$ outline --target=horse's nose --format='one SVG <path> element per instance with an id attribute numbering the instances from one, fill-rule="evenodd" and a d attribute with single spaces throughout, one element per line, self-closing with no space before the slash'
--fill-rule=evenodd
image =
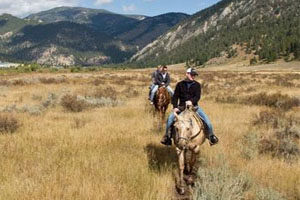
<path id="1" fill-rule="evenodd" d="M 180 139 L 178 143 L 178 146 L 182 149 L 186 149 L 187 143 L 187 141 L 183 139 Z"/>

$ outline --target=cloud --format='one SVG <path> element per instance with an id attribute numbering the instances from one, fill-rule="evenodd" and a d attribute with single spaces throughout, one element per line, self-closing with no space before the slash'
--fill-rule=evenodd
<path id="1" fill-rule="evenodd" d="M 127 6 L 125 5 L 122 7 L 124 12 L 129 13 L 127 12 L 132 12 L 136 11 L 137 8 L 136 7 L 134 4 L 132 4 Z"/>
<path id="2" fill-rule="evenodd" d="M 77 6 L 79 5 L 78 0 L 47 0 L 45 3 L 45 0 L 0 0 L 0 14 L 7 13 L 20 17 L 23 17 L 33 13 L 36 13 L 44 10 L 48 10 L 55 7 L 66 6 Z"/>
<path id="3" fill-rule="evenodd" d="M 97 5 L 109 4 L 113 2 L 113 0 L 96 0 L 94 4 Z"/>

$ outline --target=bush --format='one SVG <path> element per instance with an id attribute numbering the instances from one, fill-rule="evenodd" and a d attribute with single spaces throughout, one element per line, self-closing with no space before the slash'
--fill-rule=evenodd
<path id="1" fill-rule="evenodd" d="M 258 155 L 258 151 L 259 137 L 257 133 L 255 132 L 249 132 L 243 137 L 242 142 L 240 146 L 241 152 L 241 153 L 244 158 L 249 160 L 254 158 Z"/>
<path id="2" fill-rule="evenodd" d="M 205 199 L 208 200 L 230 200 L 235 199 L 233 200 L 245 199 L 245 192 L 249 190 L 251 183 L 248 177 L 244 174 L 240 173 L 241 174 L 236 174 L 229 170 L 230 169 L 226 166 L 219 168 L 215 169 L 211 169 L 200 168 L 198 172 L 199 179 L 196 184 L 194 195 L 194 199 L 199 200 Z"/>
<path id="3" fill-rule="evenodd" d="M 279 125 L 280 121 L 284 118 L 283 114 L 284 113 L 277 110 L 266 110 L 262 111 L 257 115 L 255 117 L 252 123 L 254 124 L 252 125 L 269 125 L 274 128 L 277 128 Z"/>
<path id="4" fill-rule="evenodd" d="M 17 119 L 13 116 L 9 114 L 0 113 L 0 133 L 12 133 L 16 131 L 19 127 L 20 125 Z"/>
<path id="5" fill-rule="evenodd" d="M 104 88 L 101 87 L 97 88 L 94 94 L 95 97 L 99 98 L 103 97 L 105 98 L 109 98 L 113 100 L 116 100 L 117 98 L 117 91 L 113 88 L 109 86 Z"/>
<path id="6" fill-rule="evenodd" d="M 283 158 L 287 160 L 298 159 L 296 158 L 300 155 L 300 151 L 298 145 L 288 138 L 283 139 L 273 138 L 269 137 L 271 138 L 266 138 L 261 140 L 259 146 L 259 152 L 262 154 L 269 154 L 273 156 L 274 157 Z"/>
<path id="7" fill-rule="evenodd" d="M 39 78 L 39 80 L 41 83 L 48 84 L 57 84 L 66 82 L 66 79 L 62 78 L 48 78 L 43 77 Z"/>
<path id="8" fill-rule="evenodd" d="M 67 110 L 73 112 L 79 112 L 83 111 L 87 107 L 86 103 L 82 100 L 78 100 L 76 95 L 72 95 L 68 94 L 64 96 L 63 96 L 61 100 L 61 105 Z"/>
<path id="9" fill-rule="evenodd" d="M 257 199 L 258 200 L 285 200 L 285 198 L 283 198 L 281 194 L 274 190 L 270 188 L 262 188 L 260 189 L 259 189 L 256 195 Z"/>
<path id="10" fill-rule="evenodd" d="M 281 93 L 277 93 L 271 94 L 269 95 L 263 92 L 264 93 L 261 93 L 250 96 L 247 97 L 242 100 L 242 103 L 246 104 L 255 105 L 262 105 L 277 108 L 284 110 L 288 110 L 294 107 L 296 107 L 300 105 L 300 103 L 299 99 L 295 97 L 291 97 L 287 95 L 282 95 Z"/>

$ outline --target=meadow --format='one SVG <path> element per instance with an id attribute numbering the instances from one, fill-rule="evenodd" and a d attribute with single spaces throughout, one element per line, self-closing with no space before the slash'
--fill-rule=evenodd
<path id="1" fill-rule="evenodd" d="M 157 118 L 147 100 L 151 69 L 132 69 L 120 70 L 103 69 L 95 71 L 73 72 L 65 70 L 27 72 L 17 73 L 2 71 L 0 77 L 0 199 L 115 199 L 139 200 L 144 199 L 178 199 L 174 186 L 177 163 L 174 147 L 165 147 L 159 143 L 164 131 L 157 130 Z M 199 69 L 200 75 L 197 80 L 202 83 L 202 96 L 200 104 L 212 121 L 215 132 L 220 140 L 219 144 L 211 146 L 205 141 L 199 159 L 198 180 L 189 199 L 220 199 L 224 200 L 241 199 L 277 200 L 282 199 L 300 200 L 300 141 L 300 68 L 284 69 L 261 67 L 244 67 L 227 70 L 223 68 L 209 68 Z M 178 81 L 184 78 L 185 74 L 183 66 L 169 66 L 173 89 Z"/>

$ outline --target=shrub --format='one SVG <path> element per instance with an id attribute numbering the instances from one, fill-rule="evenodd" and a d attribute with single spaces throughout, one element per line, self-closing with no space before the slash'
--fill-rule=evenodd
<path id="1" fill-rule="evenodd" d="M 236 103 L 238 102 L 238 99 L 235 97 L 231 96 L 219 96 L 215 98 L 215 101 L 219 103 L 233 103 L 231 104 Z"/>
<path id="2" fill-rule="evenodd" d="M 133 97 L 137 97 L 139 94 L 140 93 L 136 90 L 132 88 L 134 87 L 126 87 L 128 88 L 124 89 L 121 93 L 125 95 L 125 97 L 129 98 Z"/>
<path id="3" fill-rule="evenodd" d="M 284 113 L 277 110 L 272 110 L 270 111 L 261 111 L 255 118 L 253 122 L 254 125 L 264 125 L 271 126 L 271 130 L 269 130 L 268 136 L 265 136 L 265 133 L 262 131 L 263 138 L 258 142 L 258 147 L 259 153 L 264 154 L 269 154 L 274 157 L 283 158 L 287 160 L 297 159 L 300 154 L 300 150 L 297 142 L 300 137 L 300 131 L 298 119 L 294 116 L 291 115 L 287 117 Z"/>
<path id="4" fill-rule="evenodd" d="M 102 78 L 98 78 L 96 79 L 92 82 L 95 86 L 104 85 L 105 84 L 105 80 L 101 79 Z"/>
<path id="5" fill-rule="evenodd" d="M 273 84 L 278 86 L 287 87 L 295 87 L 295 84 L 291 82 L 284 77 L 277 77 L 274 82 Z"/>
<path id="6" fill-rule="evenodd" d="M 256 195 L 257 199 L 258 200 L 285 200 L 280 193 L 270 188 L 263 188 L 259 189 Z"/>
<path id="7" fill-rule="evenodd" d="M 264 110 L 259 113 L 259 114 L 255 116 L 254 120 L 252 121 L 253 125 L 269 125 L 274 128 L 277 128 L 279 126 L 280 120 L 281 118 L 281 121 L 284 117 L 283 114 L 284 113 L 277 110 Z"/>
<path id="8" fill-rule="evenodd" d="M 109 86 L 104 88 L 101 87 L 97 88 L 94 94 L 94 96 L 98 98 L 102 97 L 109 98 L 115 100 L 117 99 L 117 91 L 113 88 Z"/>
<path id="9" fill-rule="evenodd" d="M 226 165 L 222 167 L 215 169 L 200 168 L 198 172 L 199 179 L 196 184 L 194 195 L 194 199 L 199 200 L 205 199 L 208 200 L 230 200 L 234 199 L 237 200 L 245 198 L 245 192 L 249 190 L 251 183 L 249 179 L 246 175 L 241 173 L 237 174 L 233 173 Z"/>
<path id="10" fill-rule="evenodd" d="M 269 95 L 263 92 L 264 93 L 261 93 L 250 96 L 247 97 L 242 100 L 242 103 L 246 104 L 255 105 L 262 105 L 277 108 L 285 110 L 288 110 L 294 107 L 296 107 L 300 105 L 300 103 L 299 99 L 295 97 L 291 97 L 287 95 L 282 95 L 281 93 L 277 93 L 271 94 Z"/>
<path id="11" fill-rule="evenodd" d="M 0 133 L 12 133 L 16 131 L 19 127 L 20 125 L 18 121 L 15 117 L 11 115 L 6 113 L 4 114 L 5 113 L 0 113 Z"/>
<path id="12" fill-rule="evenodd" d="M 42 83 L 47 84 L 57 84 L 66 82 L 66 79 L 62 78 L 54 78 L 50 77 L 52 78 L 41 77 L 40 79 L 39 77 L 39 81 Z"/>
<path id="13" fill-rule="evenodd" d="M 9 86 L 10 85 L 9 81 L 5 80 L 0 80 L 0 85 L 3 86 Z"/>
<path id="14" fill-rule="evenodd" d="M 61 105 L 67 110 L 73 112 L 80 112 L 84 110 L 87 106 L 85 102 L 82 100 L 78 100 L 76 95 L 72 95 L 68 94 L 64 96 L 63 96 L 61 100 Z"/>
<path id="15" fill-rule="evenodd" d="M 23 86 L 27 84 L 28 83 L 23 80 L 19 79 L 15 80 L 11 83 L 15 86 Z"/>
<path id="16" fill-rule="evenodd" d="M 258 151 L 259 137 L 257 133 L 255 132 L 249 132 L 243 137 L 242 142 L 240 146 L 241 152 L 241 153 L 244 158 L 249 160 L 254 158 L 258 155 Z"/>

